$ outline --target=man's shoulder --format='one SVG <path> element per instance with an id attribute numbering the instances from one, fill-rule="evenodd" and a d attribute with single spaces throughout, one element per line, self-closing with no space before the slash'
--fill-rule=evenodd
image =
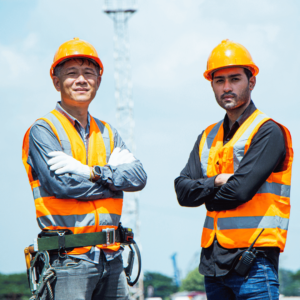
<path id="1" fill-rule="evenodd" d="M 276 135 L 282 135 L 282 130 L 286 127 L 278 123 L 272 119 L 270 119 L 263 123 L 259 129 L 259 131 L 266 131 L 271 132 Z"/>
<path id="2" fill-rule="evenodd" d="M 47 122 L 48 119 L 51 123 L 51 117 L 53 116 L 50 112 L 45 115 L 37 119 L 36 120 L 31 126 L 31 128 L 41 126 L 48 126 L 46 125 L 50 123 Z"/>
<path id="3" fill-rule="evenodd" d="M 282 131 L 288 128 L 285 127 L 285 126 L 279 123 L 271 117 L 266 114 L 258 109 L 257 109 L 261 114 L 257 116 L 261 116 L 263 121 L 263 122 L 258 131 L 265 131 L 272 132 L 275 134 L 282 135 Z M 264 118 L 265 120 L 265 121 L 263 120 Z"/>
<path id="4" fill-rule="evenodd" d="M 274 143 L 275 146 L 279 143 L 280 143 L 284 144 L 287 137 L 287 135 L 283 132 L 285 131 L 284 127 L 275 121 L 271 119 L 268 120 L 262 124 L 256 133 L 253 138 L 252 143 L 256 142 L 265 141 L 269 141 L 270 143 Z"/>
<path id="5" fill-rule="evenodd" d="M 29 137 L 31 137 L 34 135 L 41 138 L 46 135 L 49 134 L 52 136 L 54 134 L 50 124 L 46 121 L 47 119 L 48 114 L 38 119 L 33 123 L 29 129 Z"/>

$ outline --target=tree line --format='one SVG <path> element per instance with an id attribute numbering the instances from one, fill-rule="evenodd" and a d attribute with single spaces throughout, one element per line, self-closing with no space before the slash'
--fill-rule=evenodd
<path id="1" fill-rule="evenodd" d="M 196 268 L 188 273 L 186 277 L 181 282 L 180 287 L 177 287 L 173 279 L 173 278 L 157 272 L 145 272 L 144 277 L 144 283 L 145 297 L 147 297 L 147 291 L 149 291 L 149 285 L 152 293 L 151 297 L 160 297 L 168 300 L 170 295 L 179 291 L 205 291 L 204 284 L 204 277 L 199 273 L 197 268 Z M 8 274 L 10 275 L 0 274 L 0 300 L 23 300 L 27 299 L 31 296 L 26 273 L 20 273 L 18 274 Z M 283 269 L 279 269 L 280 293 L 286 296 L 300 296 L 300 270 L 294 272 Z"/>

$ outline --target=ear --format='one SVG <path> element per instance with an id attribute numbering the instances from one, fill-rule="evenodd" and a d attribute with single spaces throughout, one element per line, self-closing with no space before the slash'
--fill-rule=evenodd
<path id="1" fill-rule="evenodd" d="M 257 77 L 253 76 L 249 79 L 249 89 L 252 91 L 254 88 L 256 84 L 256 78 Z"/>
<path id="2" fill-rule="evenodd" d="M 99 88 L 102 80 L 102 76 L 98 76 L 97 79 L 97 91 Z"/>
<path id="3" fill-rule="evenodd" d="M 53 76 L 52 81 L 53 79 L 53 84 L 56 90 L 60 92 L 61 91 L 60 86 L 60 81 L 58 77 L 57 76 Z"/>

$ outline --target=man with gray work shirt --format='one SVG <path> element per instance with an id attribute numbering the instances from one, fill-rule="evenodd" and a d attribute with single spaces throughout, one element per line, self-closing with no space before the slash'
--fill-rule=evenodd
<path id="1" fill-rule="evenodd" d="M 75 38 L 61 45 L 57 51 L 50 72 L 54 86 L 61 95 L 61 101 L 56 104 L 56 108 L 44 117 L 37 120 L 26 133 L 23 144 L 23 160 L 34 196 L 38 224 L 43 232 L 58 230 L 70 230 L 74 235 L 98 232 L 108 229 L 117 229 L 122 212 L 123 190 L 132 192 L 142 190 L 146 183 L 146 174 L 141 163 L 130 153 L 116 130 L 107 123 L 92 117 L 88 112 L 89 105 L 94 98 L 100 85 L 103 72 L 103 66 L 93 45 L 77 38 Z M 122 261 L 120 242 L 95 246 L 77 247 L 64 252 L 50 251 L 50 262 L 56 273 L 56 279 L 52 284 L 54 299 L 128 299 L 128 289 Z M 45 289 L 43 299 L 47 298 Z"/>

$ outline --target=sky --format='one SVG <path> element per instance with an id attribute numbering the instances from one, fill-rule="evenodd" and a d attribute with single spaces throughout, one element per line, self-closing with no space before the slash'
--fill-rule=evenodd
<path id="1" fill-rule="evenodd" d="M 216 103 L 210 84 L 203 76 L 209 54 L 216 45 L 226 38 L 244 45 L 250 52 L 254 61 L 260 69 L 252 99 L 259 109 L 288 128 L 292 133 L 295 156 L 293 168 L 291 196 L 291 215 L 286 250 L 280 257 L 280 267 L 292 270 L 300 269 L 300 261 L 298 257 L 300 224 L 298 220 L 300 209 L 298 182 L 300 178 L 300 164 L 298 153 L 300 146 L 298 100 L 300 4 L 297 0 L 280 1 L 276 0 L 229 0 L 225 1 L 209 0 L 139 0 L 137 13 L 129 20 L 130 53 L 132 68 L 133 96 L 134 104 L 136 149 L 135 156 L 141 160 L 148 175 L 147 187 L 140 193 L 141 240 L 144 271 L 160 272 L 169 276 L 173 276 L 172 254 L 177 252 L 177 262 L 182 277 L 199 263 L 200 242 L 206 207 L 187 208 L 179 207 L 174 190 L 174 180 L 185 165 L 198 135 L 209 125 L 222 119 L 225 113 Z M 39 231 L 36 221 L 34 204 L 28 180 L 21 159 L 22 137 L 34 121 L 52 110 L 60 99 L 52 84 L 49 73 L 54 54 L 60 44 L 75 37 L 88 41 L 95 46 L 104 65 L 103 79 L 96 97 L 90 107 L 90 114 L 111 124 L 116 124 L 115 116 L 113 42 L 113 23 L 102 11 L 104 1 L 52 0 L 0 0 L 0 76 L 2 128 L 1 132 L 0 157 L 1 206 L 0 217 L 1 238 L 0 257 L 0 273 L 25 272 L 24 248 L 30 244 Z"/>

